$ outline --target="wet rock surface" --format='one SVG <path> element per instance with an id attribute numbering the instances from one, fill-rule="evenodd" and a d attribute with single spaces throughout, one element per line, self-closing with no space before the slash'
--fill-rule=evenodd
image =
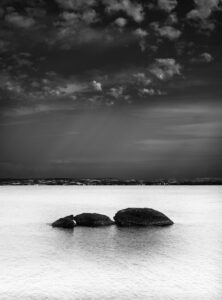
<path id="1" fill-rule="evenodd" d="M 51 224 L 53 228 L 54 227 L 67 228 L 74 228 L 75 224 L 74 217 L 73 215 L 69 215 L 69 216 L 64 217 L 57 220 Z"/>
<path id="2" fill-rule="evenodd" d="M 124 227 L 135 226 L 168 226 L 173 224 L 173 221 L 168 218 L 167 216 L 160 212 L 150 208 L 128 208 L 119 211 L 115 214 L 114 218 L 116 225 Z"/>
<path id="3" fill-rule="evenodd" d="M 106 226 L 113 225 L 114 223 L 108 216 L 100 214 L 94 213 L 81 213 L 83 214 L 76 215 L 74 218 L 75 221 L 78 226 L 86 226 L 91 227 Z"/>

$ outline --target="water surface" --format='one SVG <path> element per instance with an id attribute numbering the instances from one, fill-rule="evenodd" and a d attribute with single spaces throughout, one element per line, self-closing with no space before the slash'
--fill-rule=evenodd
<path id="1" fill-rule="evenodd" d="M 222 186 L 128 186 L 124 187 L 102 186 L 85 187 L 71 186 L 25 186 L 0 187 L 0 299 L 8 300 L 15 299 L 30 300 L 117 299 L 137 299 L 174 300 L 192 299 L 215 300 L 222 299 L 222 198 Z M 93 212 L 104 213 L 112 218 L 116 211 L 127 207 L 150 207 L 161 211 L 167 215 L 176 223 L 172 226 L 163 228 L 118 228 L 114 226 L 103 228 L 83 228 L 79 227 L 72 230 L 66 230 L 51 228 L 48 224 L 62 216 L 84 212 Z"/>

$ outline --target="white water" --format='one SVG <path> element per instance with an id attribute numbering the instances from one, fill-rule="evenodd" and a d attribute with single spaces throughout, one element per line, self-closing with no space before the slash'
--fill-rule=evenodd
<path id="1" fill-rule="evenodd" d="M 29 186 L 25 187 L 17 186 L 13 187 L 0 187 L 0 299 L 32 300 L 117 299 L 129 299 L 180 300 L 185 299 L 222 300 L 222 187 L 216 186 L 190 186 L 104 187 L 82 187 L 73 186 L 57 187 Z M 116 211 L 127 207 L 150 207 L 161 211 L 167 215 L 176 223 L 172 226 L 164 228 L 118 228 L 114 226 L 103 228 L 75 228 L 74 231 L 51 228 L 48 224 L 62 216 L 84 212 L 94 212 L 103 213 L 112 217 Z"/>

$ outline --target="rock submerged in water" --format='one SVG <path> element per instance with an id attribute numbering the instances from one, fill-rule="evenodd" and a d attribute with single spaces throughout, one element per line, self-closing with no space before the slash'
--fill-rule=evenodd
<path id="1" fill-rule="evenodd" d="M 69 216 L 64 217 L 57 220 L 51 224 L 53 228 L 54 227 L 67 228 L 74 228 L 75 224 L 74 217 L 73 215 L 69 215 Z"/>
<path id="2" fill-rule="evenodd" d="M 83 213 L 74 217 L 75 223 L 76 221 L 77 226 L 86 226 L 91 227 L 106 226 L 113 225 L 114 223 L 108 216 L 100 214 L 94 213 Z"/>
<path id="3" fill-rule="evenodd" d="M 172 220 L 170 220 L 167 216 L 160 212 L 150 208 L 127 208 L 117 212 L 114 217 L 115 222 L 111 220 L 108 216 L 102 214 L 94 213 L 84 213 L 74 216 L 72 215 L 61 218 L 51 224 L 53 228 L 54 227 L 69 228 L 74 228 L 74 226 L 98 227 L 101 226 L 109 226 L 115 224 L 122 227 L 139 226 L 168 226 L 174 224 Z"/>
<path id="4" fill-rule="evenodd" d="M 173 221 L 168 218 L 167 216 L 160 212 L 150 208 L 128 208 L 119 211 L 115 214 L 114 218 L 116 225 L 124 227 L 135 226 L 165 226 L 172 225 Z"/>

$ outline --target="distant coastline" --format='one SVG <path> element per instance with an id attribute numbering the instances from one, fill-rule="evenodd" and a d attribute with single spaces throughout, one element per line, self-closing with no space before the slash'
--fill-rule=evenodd
<path id="1" fill-rule="evenodd" d="M 146 186 L 153 185 L 222 185 L 222 178 L 206 178 L 184 179 L 179 179 L 181 180 L 173 179 L 167 179 L 145 180 L 140 180 L 132 179 L 124 180 L 112 178 L 96 179 L 82 179 L 60 178 L 48 178 L 42 179 L 38 178 L 20 179 L 14 179 L 6 178 L 4 179 L 0 179 L 0 186 L 11 185 L 73 185 L 77 186 L 86 185 L 98 186 L 102 185 L 115 186 L 127 186 L 127 185 L 131 186 L 142 185 Z"/>

